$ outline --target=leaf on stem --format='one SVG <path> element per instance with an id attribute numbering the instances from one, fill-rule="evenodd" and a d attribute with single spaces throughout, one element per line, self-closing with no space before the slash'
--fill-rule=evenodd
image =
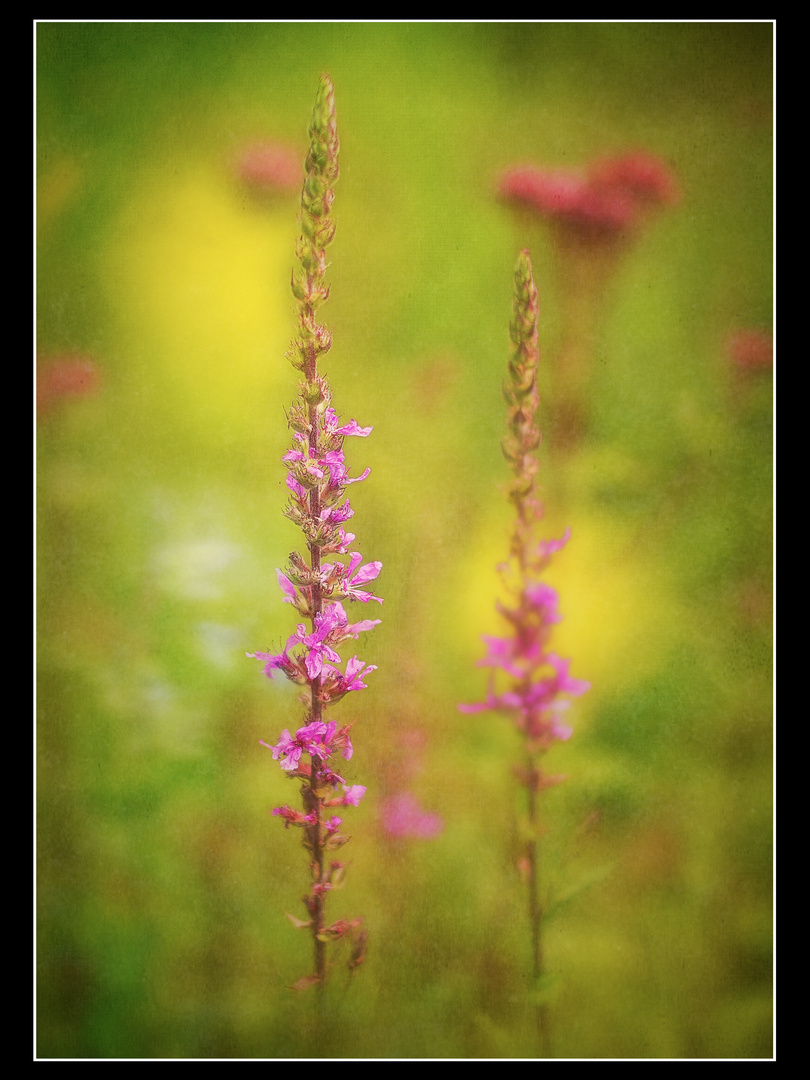
<path id="1" fill-rule="evenodd" d="M 337 833 L 328 837 L 323 844 L 324 850 L 335 850 L 346 844 L 352 837 Z"/>
<path id="2" fill-rule="evenodd" d="M 593 868 L 585 872 L 576 880 L 561 890 L 553 896 L 546 910 L 545 917 L 547 921 L 555 916 L 580 894 L 597 884 L 610 875 L 615 870 L 615 863 L 611 862 Z"/>
<path id="3" fill-rule="evenodd" d="M 531 1003 L 536 1006 L 552 1005 L 560 992 L 561 981 L 559 976 L 548 973 L 543 973 L 535 978 L 529 996 Z"/>
<path id="4" fill-rule="evenodd" d="M 296 928 L 307 928 L 311 926 L 312 920 L 303 921 L 287 912 L 284 912 L 286 916 Z"/>
<path id="5" fill-rule="evenodd" d="M 320 977 L 316 975 L 309 975 L 303 977 L 298 980 L 290 987 L 287 989 L 298 991 L 306 990 L 310 987 L 317 984 L 321 981 Z"/>

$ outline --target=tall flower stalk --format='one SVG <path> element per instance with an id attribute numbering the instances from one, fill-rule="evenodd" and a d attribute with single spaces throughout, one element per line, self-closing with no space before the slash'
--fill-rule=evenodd
<path id="1" fill-rule="evenodd" d="M 287 356 L 301 376 L 298 397 L 286 416 L 293 433 L 291 449 L 283 456 L 289 500 L 283 512 L 301 529 L 305 543 L 304 555 L 293 551 L 286 569 L 276 571 L 284 602 L 289 603 L 303 620 L 278 654 L 258 652 L 246 654 L 261 661 L 268 678 L 279 672 L 301 687 L 300 702 L 305 712 L 294 734 L 285 728 L 276 744 L 262 742 L 289 777 L 300 781 L 301 809 L 286 804 L 271 811 L 288 827 L 300 827 L 309 862 L 310 885 L 304 898 L 307 919 L 289 917 L 295 926 L 309 930 L 312 936 L 314 970 L 295 984 L 325 986 L 328 966 L 327 945 L 340 939 L 351 939 L 349 968 L 354 971 L 364 958 L 366 935 L 360 918 L 329 923 L 326 917 L 327 894 L 344 883 L 345 865 L 331 856 L 348 841 L 336 809 L 357 806 L 367 790 L 363 785 L 350 784 L 339 774 L 337 758 L 351 759 L 353 751 L 349 724 L 326 719 L 326 711 L 348 694 L 366 687 L 365 678 L 377 668 L 353 656 L 343 664 L 339 649 L 379 624 L 378 618 L 351 622 L 343 603 L 383 601 L 366 588 L 380 574 L 381 562 L 364 563 L 354 536 L 343 527 L 354 514 L 345 489 L 369 476 L 369 469 L 350 479 L 342 449 L 346 436 L 365 437 L 373 430 L 351 421 L 342 424 L 331 404 L 333 392 L 318 364 L 331 347 L 331 331 L 318 320 L 318 309 L 328 299 L 329 287 L 325 282 L 326 250 L 336 231 L 331 212 L 338 173 L 338 145 L 333 82 L 322 74 L 309 132 L 311 142 L 301 200 L 296 253 L 300 266 L 293 271 L 291 286 L 298 308 L 298 330 Z M 333 556 L 349 557 L 346 564 Z"/>
<path id="2" fill-rule="evenodd" d="M 573 730 L 562 721 L 570 699 L 586 692 L 590 684 L 569 674 L 570 662 L 548 649 L 553 627 L 560 619 L 557 592 L 541 578 L 553 555 L 569 541 L 570 530 L 559 540 L 540 540 L 536 532 L 544 511 L 536 486 L 537 452 L 541 439 L 537 418 L 539 399 L 537 386 L 538 350 L 538 299 L 529 252 L 522 250 L 515 269 L 513 313 L 510 329 L 512 348 L 504 394 L 507 405 L 507 434 L 501 446 L 513 475 L 506 491 L 516 511 L 508 560 L 499 567 L 509 602 L 496 605 L 508 628 L 504 636 L 484 636 L 487 652 L 477 665 L 492 668 L 487 696 L 482 703 L 458 706 L 466 714 L 495 709 L 512 717 L 522 740 L 522 758 L 513 771 L 525 794 L 525 824 L 519 866 L 527 882 L 531 951 L 531 976 L 537 1004 L 537 1022 L 542 1043 L 548 1048 L 548 1020 L 540 993 L 545 969 L 542 934 L 544 911 L 539 865 L 541 828 L 539 798 L 542 791 L 565 778 L 545 772 L 544 756 L 557 740 L 568 740 Z"/>

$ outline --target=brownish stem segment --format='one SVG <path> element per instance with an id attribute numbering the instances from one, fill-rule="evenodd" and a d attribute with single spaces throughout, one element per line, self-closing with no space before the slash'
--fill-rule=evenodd
<path id="1" fill-rule="evenodd" d="M 313 885 L 323 884 L 324 861 L 322 841 L 322 802 L 313 784 L 313 777 L 321 767 L 320 758 L 312 757 L 312 773 L 309 786 L 303 789 L 304 806 L 307 813 L 316 813 L 316 819 L 307 829 L 307 845 L 312 851 L 311 874 Z M 312 899 L 311 915 L 314 955 L 314 974 L 318 976 L 318 989 L 323 992 L 326 980 L 326 942 L 320 939 L 325 927 L 325 898 L 322 892 L 313 890 Z"/>
<path id="2" fill-rule="evenodd" d="M 525 854 L 528 878 L 528 910 L 530 925 L 532 965 L 532 987 L 535 994 L 539 991 L 541 977 L 544 973 L 544 962 L 542 932 L 544 912 L 540 896 L 539 877 L 539 841 L 537 835 L 539 824 L 537 789 L 532 781 L 528 788 L 528 815 L 530 836 L 526 843 Z M 542 1056 L 550 1056 L 550 1038 L 548 1008 L 544 1003 L 538 1001 L 535 1005 L 535 1019 Z M 529 773 L 533 778 L 535 771 L 535 764 L 530 755 L 529 760 Z"/>
<path id="3" fill-rule="evenodd" d="M 324 856 L 322 842 L 322 829 L 323 801 L 317 791 L 317 780 L 322 763 L 319 757 L 312 756 L 308 791 L 304 794 L 308 813 L 315 813 L 316 819 L 310 828 L 312 851 L 312 876 L 314 884 L 323 884 Z M 321 939 L 325 926 L 325 897 L 321 891 L 313 891 L 312 925 L 315 973 L 319 977 L 318 988 L 323 993 L 326 981 L 326 943 Z M 322 704 L 319 697 L 320 674 L 310 682 L 310 722 L 320 722 L 322 718 Z M 308 417 L 310 425 L 308 445 L 318 456 L 318 417 L 316 407 L 310 404 Z M 322 611 L 321 585 L 317 582 L 312 585 L 312 601 L 311 630 L 315 630 L 316 618 Z M 309 507 L 312 520 L 318 520 L 321 508 L 319 492 L 317 486 L 309 492 Z M 317 358 L 315 350 L 311 349 L 305 374 L 309 383 L 314 383 L 317 372 Z M 316 573 L 320 568 L 320 548 L 310 542 L 309 546 L 311 570 Z"/>

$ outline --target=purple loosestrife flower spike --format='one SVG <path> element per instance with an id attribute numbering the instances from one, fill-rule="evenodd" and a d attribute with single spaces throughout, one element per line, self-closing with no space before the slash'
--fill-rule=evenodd
<path id="1" fill-rule="evenodd" d="M 528 882 L 532 953 L 532 978 L 536 986 L 544 971 L 541 936 L 543 914 L 538 877 L 539 834 L 538 792 L 563 778 L 544 774 L 540 759 L 555 741 L 569 739 L 573 730 L 559 719 L 571 702 L 567 699 L 587 692 L 590 684 L 569 674 L 570 662 L 547 648 L 555 625 L 560 621 L 557 592 L 540 579 L 553 554 L 569 541 L 569 529 L 560 540 L 543 541 L 537 538 L 537 526 L 544 512 L 536 487 L 537 462 L 536 453 L 539 444 L 537 372 L 538 366 L 538 300 L 529 253 L 522 250 L 515 269 L 513 313 L 510 325 L 511 353 L 508 369 L 509 378 L 502 392 L 507 404 L 507 434 L 501 447 L 513 474 L 507 490 L 516 512 L 508 562 L 500 566 L 511 601 L 497 606 L 508 627 L 505 636 L 483 636 L 488 651 L 478 665 L 491 668 L 489 688 L 484 702 L 458 707 L 468 715 L 494 709 L 511 715 L 523 740 L 524 761 L 514 772 L 526 791 L 526 840 L 520 863 Z M 548 1038 L 545 1006 L 538 1006 L 537 1019 L 541 1042 L 547 1047 Z"/>
<path id="2" fill-rule="evenodd" d="M 353 942 L 349 967 L 354 971 L 363 959 L 366 937 L 360 918 L 327 925 L 325 907 L 328 894 L 344 875 L 345 866 L 326 857 L 350 839 L 339 831 L 343 819 L 328 812 L 330 806 L 357 807 L 367 791 L 364 785 L 350 784 L 334 770 L 338 758 L 352 759 L 351 725 L 324 720 L 324 711 L 350 693 L 367 687 L 363 679 L 377 668 L 354 657 L 343 660 L 339 647 L 379 624 L 379 618 L 351 622 L 342 602 L 383 600 L 363 587 L 379 577 L 381 562 L 363 563 L 354 534 L 345 532 L 343 525 L 353 514 L 344 489 L 367 478 L 369 469 L 350 479 L 342 447 L 347 436 L 367 437 L 372 430 L 351 419 L 344 423 L 331 405 L 331 386 L 317 364 L 332 345 L 331 331 L 319 321 L 319 309 L 328 297 L 326 249 L 336 233 L 331 213 L 338 170 L 338 146 L 333 85 L 328 75 L 321 75 L 310 127 L 310 144 L 302 193 L 296 254 L 300 265 L 292 274 L 291 287 L 297 306 L 297 332 L 287 356 L 301 375 L 298 397 L 287 414 L 293 444 L 282 459 L 288 471 L 286 516 L 302 530 L 307 553 L 292 552 L 286 569 L 275 570 L 284 603 L 291 604 L 302 619 L 280 653 L 258 652 L 246 654 L 262 662 L 264 674 L 272 678 L 280 673 L 301 687 L 305 718 L 294 734 L 285 727 L 275 745 L 261 740 L 288 777 L 300 781 L 303 811 L 285 805 L 272 810 L 286 825 L 300 826 L 310 868 L 310 887 L 303 901 L 309 917 L 306 922 L 290 916 L 294 925 L 311 930 L 314 950 L 314 972 L 294 984 L 299 989 L 316 984 L 322 991 L 327 977 L 327 945 L 347 935 Z M 348 563 L 323 561 L 325 555 L 349 556 Z"/>

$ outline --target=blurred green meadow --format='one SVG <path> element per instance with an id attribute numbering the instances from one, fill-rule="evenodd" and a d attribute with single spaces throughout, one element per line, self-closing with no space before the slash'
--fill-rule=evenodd
<path id="1" fill-rule="evenodd" d="M 573 535 L 548 572 L 564 615 L 553 644 L 593 688 L 570 710 L 574 736 L 548 753 L 548 768 L 569 778 L 543 795 L 543 879 L 550 906 L 545 935 L 554 1055 L 563 1058 L 770 1058 L 772 1043 L 772 375 L 729 356 L 730 333 L 772 329 L 772 27 L 770 23 L 38 23 L 37 28 L 37 803 L 36 1055 L 43 1058 L 532 1058 L 537 1056 L 513 765 L 520 745 L 507 717 L 457 711 L 485 694 L 480 635 L 499 633 L 497 563 L 506 556 L 510 522 L 501 445 L 513 267 L 520 247 L 530 248 L 540 295 L 541 421 L 549 423 L 565 289 L 545 223 L 515 214 L 495 196 L 498 173 L 514 164 L 570 167 L 639 146 L 665 160 L 679 179 L 681 202 L 650 220 L 612 276 L 593 345 L 590 434 L 572 454 L 540 449 L 548 536 Z M 326 361 L 337 412 L 375 430 L 345 446 L 351 473 L 372 472 L 351 494 L 359 551 L 382 564 L 380 626 L 362 642 L 361 658 L 378 666 L 365 689 L 335 707 L 336 719 L 357 719 L 347 780 L 369 786 L 364 802 L 348 811 L 347 888 L 330 896 L 331 916 L 365 916 L 370 954 L 350 984 L 337 969 L 325 1003 L 287 988 L 311 969 L 311 942 L 284 915 L 302 916 L 308 869 L 298 834 L 269 813 L 298 794 L 264 747 L 300 717 L 293 684 L 265 678 L 245 651 L 277 650 L 295 628 L 275 578 L 300 536 L 283 514 L 287 407 L 296 393 L 296 374 L 283 357 L 295 328 L 291 293 L 298 192 L 254 190 L 237 173 L 242 151 L 264 139 L 303 159 L 319 72 L 335 81 L 341 161 L 326 309 L 335 344 Z M 384 799 L 408 791 L 445 826 L 431 839 L 390 837 L 380 817 Z"/>

